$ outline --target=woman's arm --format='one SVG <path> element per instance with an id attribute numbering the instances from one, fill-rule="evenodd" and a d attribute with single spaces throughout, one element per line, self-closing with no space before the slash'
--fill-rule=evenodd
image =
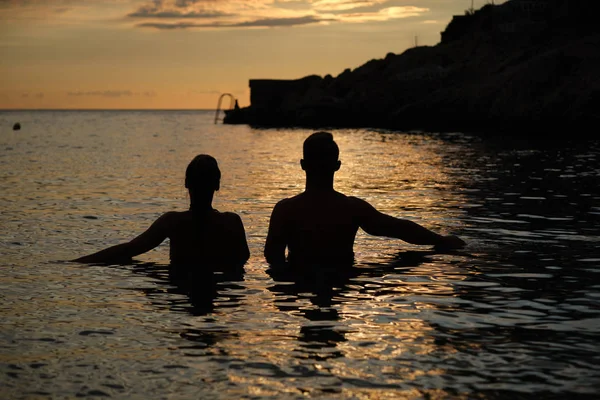
<path id="1" fill-rule="evenodd" d="M 249 248 L 247 242 L 246 235 L 243 223 L 240 216 L 236 214 L 233 214 L 233 221 L 232 225 L 233 229 L 233 233 L 232 237 L 233 241 L 231 250 L 232 252 L 231 256 L 233 257 L 232 263 L 240 266 L 244 265 L 249 258 L 250 254 Z"/>
<path id="2" fill-rule="evenodd" d="M 283 200 L 276 204 L 272 212 L 269 224 L 267 236 L 264 249 L 264 255 L 268 264 L 278 264 L 285 263 L 286 259 L 285 251 L 287 246 L 287 242 L 285 232 L 285 217 L 286 213 L 284 209 L 283 210 L 284 205 Z"/>
<path id="3" fill-rule="evenodd" d="M 146 252 L 156 247 L 166 239 L 168 231 L 168 222 L 170 213 L 166 213 L 157 219 L 145 232 L 128 242 L 116 245 L 92 254 L 71 260 L 75 262 L 86 263 L 106 263 L 126 261 L 138 255 Z"/>

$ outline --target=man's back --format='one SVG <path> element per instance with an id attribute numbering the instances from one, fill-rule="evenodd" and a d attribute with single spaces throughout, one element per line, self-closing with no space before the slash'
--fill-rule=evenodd
<path id="1" fill-rule="evenodd" d="M 320 193 L 304 192 L 294 197 L 282 200 L 275 206 L 271 220 L 265 250 L 265 254 L 269 262 L 281 262 L 287 244 L 288 250 L 288 261 L 295 263 L 324 263 L 347 264 L 353 262 L 353 243 L 360 224 L 356 206 L 356 199 L 334 191 Z"/>

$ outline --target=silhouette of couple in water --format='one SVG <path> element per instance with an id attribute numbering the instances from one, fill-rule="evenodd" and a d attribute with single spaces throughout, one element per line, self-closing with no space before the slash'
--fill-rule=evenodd
<path id="1" fill-rule="evenodd" d="M 396 238 L 412 244 L 423 245 L 432 245 L 440 249 L 449 250 L 464 247 L 465 241 L 453 235 L 440 235 L 414 222 L 381 213 L 366 201 L 337 192 L 334 188 L 334 176 L 341 166 L 338 147 L 330 132 L 315 132 L 304 141 L 301 165 L 306 174 L 305 191 L 293 197 L 281 200 L 275 206 L 272 212 L 264 250 L 265 259 L 271 266 L 284 265 L 314 267 L 352 265 L 354 261 L 353 244 L 359 228 L 372 235 Z M 143 233 L 132 240 L 74 260 L 83 263 L 113 263 L 125 262 L 156 247 L 166 239 L 170 238 L 170 251 L 171 269 L 185 273 L 200 266 L 210 272 L 222 269 L 242 268 L 250 255 L 242 220 L 237 214 L 230 212 L 220 212 L 212 208 L 212 202 L 215 191 L 219 191 L 221 174 L 216 160 L 211 156 L 203 154 L 195 157 L 186 169 L 185 186 L 189 190 L 190 210 L 181 212 L 170 211 L 162 215 Z"/>

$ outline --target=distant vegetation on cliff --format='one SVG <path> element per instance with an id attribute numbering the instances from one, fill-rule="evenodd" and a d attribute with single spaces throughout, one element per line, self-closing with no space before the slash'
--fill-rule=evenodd
<path id="1" fill-rule="evenodd" d="M 600 25 L 597 21 L 599 2 L 590 0 L 512 0 L 500 5 L 489 4 L 478 10 L 454 17 L 443 32 L 441 42 L 437 45 L 412 48 L 399 55 L 390 53 L 383 59 L 372 60 L 353 70 L 348 69 L 336 77 L 309 76 L 295 81 L 251 80 L 251 105 L 236 112 L 229 112 L 224 122 L 279 126 L 329 127 L 373 127 L 408 130 L 516 130 L 541 132 L 597 124 L 600 120 Z"/>

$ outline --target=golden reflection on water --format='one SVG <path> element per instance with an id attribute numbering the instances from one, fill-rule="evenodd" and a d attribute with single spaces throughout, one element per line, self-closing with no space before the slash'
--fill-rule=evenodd
<path id="1" fill-rule="evenodd" d="M 581 212 L 579 191 L 561 183 L 564 163 L 540 159 L 549 165 L 514 173 L 518 162 L 527 162 L 526 157 L 488 152 L 481 159 L 475 141 L 428 135 L 394 134 L 364 130 L 334 130 L 341 151 L 342 166 L 335 185 L 340 191 L 366 199 L 383 212 L 412 219 L 438 231 L 493 237 L 491 252 L 445 254 L 395 240 L 358 234 L 355 247 L 357 263 L 352 276 L 333 281 L 281 279 L 267 270 L 262 252 L 271 209 L 279 199 L 301 193 L 305 181 L 300 165 L 302 142 L 312 131 L 263 129 L 212 124 L 212 114 L 193 112 L 25 112 L 18 115 L 25 129 L 0 135 L 0 249 L 3 263 L 0 273 L 2 329 L 0 333 L 0 369 L 5 397 L 230 398 L 275 396 L 367 399 L 402 398 L 471 398 L 473 394 L 501 390 L 529 393 L 547 390 L 585 393 L 598 372 L 593 369 L 595 323 L 593 247 L 594 184 L 585 186 L 590 193 L 588 214 Z M 142 256 L 135 265 L 95 267 L 70 264 L 64 261 L 126 240 L 146 229 L 160 213 L 189 207 L 183 179 L 187 163 L 198 153 L 213 154 L 219 161 L 224 178 L 214 204 L 219 210 L 239 212 L 244 222 L 252 254 L 242 281 L 220 283 L 215 298 L 198 308 L 192 297 L 163 278 L 168 265 L 168 242 Z M 569 242 L 554 240 L 561 250 L 547 247 L 532 230 L 545 217 L 548 232 L 573 236 Z M 561 211 L 537 210 L 543 200 L 563 195 L 563 205 L 579 218 L 569 225 Z M 572 164 L 583 183 L 595 170 L 594 157 Z M 516 252 L 514 241 L 496 238 L 509 233 L 523 238 Z M 560 183 L 542 187 L 552 175 Z M 571 264 L 572 249 L 581 262 Z M 489 179 L 491 187 L 474 184 Z"/>
<path id="2" fill-rule="evenodd" d="M 125 361 L 139 366 L 152 363 L 152 370 L 171 377 L 159 364 L 184 364 L 189 368 L 217 368 L 238 389 L 226 389 L 255 395 L 298 394 L 298 386 L 304 386 L 309 394 L 318 387 L 335 388 L 340 395 L 361 398 L 387 398 L 386 389 L 350 387 L 342 380 L 390 384 L 396 398 L 419 396 L 405 385 L 410 381 L 442 375 L 445 371 L 416 363 L 407 367 L 405 361 L 449 351 L 435 343 L 431 321 L 439 303 L 428 301 L 426 296 L 440 298 L 455 296 L 453 282 L 467 279 L 467 272 L 451 265 L 452 258 L 444 255 L 396 269 L 391 264 L 399 250 L 419 248 L 399 241 L 359 234 L 356 243 L 357 265 L 366 271 L 323 296 L 309 291 L 275 290 L 262 255 L 271 210 L 278 200 L 302 192 L 305 178 L 300 167 L 303 140 L 312 132 L 305 130 L 254 130 L 247 127 L 201 125 L 189 130 L 172 130 L 164 120 L 154 120 L 123 135 L 118 125 L 96 124 L 97 133 L 84 130 L 88 120 L 81 121 L 78 136 L 62 136 L 60 131 L 20 148 L 15 136 L 8 141 L 17 151 L 7 154 L 11 174 L 0 183 L 4 243 L 19 242 L 21 247 L 7 245 L 5 261 L 27 270 L 49 260 L 67 259 L 127 240 L 144 230 L 164 211 L 187 209 L 188 199 L 182 182 L 186 165 L 197 153 L 210 153 L 218 159 L 223 175 L 221 190 L 216 195 L 215 206 L 222 211 L 235 211 L 243 218 L 252 255 L 239 289 L 218 294 L 213 312 L 196 317 L 172 310 L 174 299 L 181 297 L 147 278 L 136 278 L 153 298 L 141 290 L 128 291 L 129 270 L 108 274 L 101 268 L 73 269 L 68 277 L 60 266 L 44 265 L 18 283 L 41 295 L 33 304 L 13 300 L 13 311 L 3 315 L 16 322 L 19 314 L 32 316 L 39 311 L 54 319 L 33 330 L 67 338 L 62 342 L 35 346 L 27 356 L 16 353 L 2 361 L 12 363 L 47 360 L 50 353 L 92 365 L 108 358 L 122 368 Z M 336 130 L 333 134 L 340 147 L 342 166 L 336 177 L 336 190 L 366 199 L 382 212 L 412 219 L 434 230 L 451 231 L 458 226 L 462 199 L 453 173 L 444 162 L 439 138 L 427 136 L 395 135 L 361 130 Z M 143 261 L 168 264 L 168 245 L 139 257 Z M 203 345 L 190 350 L 186 334 L 196 334 Z M 39 289 L 66 282 L 72 286 L 55 287 L 58 297 Z M 387 272 L 369 274 L 370 262 L 388 268 Z M 228 357 L 224 368 L 209 357 Z M 27 153 L 37 162 L 27 162 L 20 153 Z M 35 317 L 17 324 L 32 326 Z M 86 344 L 81 347 L 67 345 L 69 341 Z M 90 342 L 107 350 L 94 349 Z M 28 332 L 23 336 L 44 336 Z M 14 282 L 5 277 L 3 284 Z"/>

